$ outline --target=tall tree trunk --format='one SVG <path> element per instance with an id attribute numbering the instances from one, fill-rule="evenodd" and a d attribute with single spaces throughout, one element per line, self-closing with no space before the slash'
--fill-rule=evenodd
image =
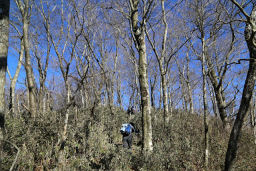
<path id="1" fill-rule="evenodd" d="M 231 170 L 234 163 L 234 159 L 236 158 L 237 150 L 237 145 L 240 138 L 240 134 L 244 119 L 249 109 L 250 103 L 252 96 L 255 84 L 256 72 L 256 43 L 255 45 L 256 39 L 255 35 L 256 33 L 256 6 L 254 6 L 252 10 L 250 18 L 247 20 L 249 20 L 246 25 L 245 32 L 245 40 L 246 40 L 250 55 L 249 70 L 248 68 L 247 76 L 245 82 L 241 101 L 239 109 L 237 115 L 236 119 L 231 132 L 225 159 L 225 166 L 224 170 L 227 171 Z"/>
<path id="2" fill-rule="evenodd" d="M 159 93 L 159 109 L 163 108 L 162 107 L 163 99 L 163 93 L 162 86 L 162 82 L 160 79 L 160 85 L 159 90 L 160 88 Z"/>
<path id="3" fill-rule="evenodd" d="M 44 101 L 46 94 L 45 96 L 46 89 L 43 81 L 41 79 L 40 82 L 40 86 L 38 96 L 38 112 L 40 113 L 44 113 L 44 108 L 43 110 L 44 106 Z"/>
<path id="4" fill-rule="evenodd" d="M 151 103 L 151 107 L 154 108 L 155 108 L 155 97 L 154 92 L 157 78 L 157 74 L 154 74 L 154 78 L 153 82 L 150 78 L 150 91 Z"/>
<path id="5" fill-rule="evenodd" d="M 192 89 L 190 83 L 190 70 L 189 63 L 190 61 L 188 53 L 186 55 L 186 73 L 187 71 L 186 76 L 186 82 L 188 90 L 188 97 L 190 108 L 189 107 L 190 113 L 192 113 L 193 115 L 194 111 L 194 105 L 193 100 Z"/>
<path id="6" fill-rule="evenodd" d="M 217 105 L 216 100 L 216 99 L 213 88 L 212 86 L 210 90 L 211 94 L 211 98 L 213 111 L 216 118 L 218 117 L 218 113 L 217 109 L 216 105 L 217 107 L 216 103 Z"/>
<path id="7" fill-rule="evenodd" d="M 166 82 L 166 78 L 165 74 L 162 73 L 164 71 L 161 71 L 161 80 L 162 90 L 163 99 L 164 115 L 164 123 L 167 124 L 169 123 L 168 108 L 168 102 L 167 89 Z"/>
<path id="8" fill-rule="evenodd" d="M 167 67 L 165 72 L 165 70 L 164 55 L 165 57 L 166 41 L 167 37 L 168 25 L 166 20 L 165 7 L 164 0 L 161 0 L 161 6 L 163 18 L 163 23 L 165 27 L 163 36 L 162 45 L 161 55 L 160 59 L 158 58 L 159 65 L 160 69 L 161 78 L 163 95 L 163 99 L 164 115 L 164 124 L 168 124 L 169 123 L 168 108 L 168 100 L 167 91 L 166 78 L 166 74 L 168 69 Z M 168 64 L 167 65 L 168 67 Z"/>
<path id="9" fill-rule="evenodd" d="M 120 107 L 121 109 L 123 105 L 122 98 L 121 89 L 120 76 L 118 72 L 117 83 L 116 82 L 117 86 L 117 100 Z"/>
<path id="10" fill-rule="evenodd" d="M 17 94 L 16 96 L 17 102 L 17 111 L 20 117 L 20 97 L 19 96 L 21 95 Z"/>
<path id="11" fill-rule="evenodd" d="M 172 98 L 170 84 L 168 87 L 168 97 L 169 101 L 168 106 L 170 114 L 172 115 L 173 111 L 173 105 Z"/>
<path id="12" fill-rule="evenodd" d="M 103 75 L 105 75 L 104 77 L 106 84 L 105 82 L 106 88 L 106 90 L 108 103 L 105 104 L 108 104 L 110 110 L 113 115 L 114 96 L 114 92 L 113 88 L 114 90 L 112 79 L 111 81 L 110 75 L 108 78 L 106 74 Z"/>
<path id="13" fill-rule="evenodd" d="M 209 74 L 208 72 L 210 80 L 213 86 L 214 91 L 217 104 L 217 106 L 221 120 L 222 120 L 223 126 L 225 129 L 228 125 L 227 118 L 227 114 L 225 109 L 226 107 L 225 96 L 223 91 L 222 84 L 219 82 L 218 81 L 215 71 L 212 69 L 213 67 L 210 61 L 210 59 L 206 59 L 207 63 L 210 69 Z"/>
<path id="14" fill-rule="evenodd" d="M 30 15 L 29 12 L 29 0 L 24 0 L 24 4 L 23 17 L 23 32 L 24 40 L 25 58 L 25 66 L 27 82 L 29 97 L 29 107 L 31 115 L 34 118 L 36 115 L 35 89 L 35 84 L 34 86 L 35 81 L 34 80 L 34 76 L 31 61 L 29 39 L 29 34 L 28 36 L 29 30 Z M 22 9 L 23 7 L 19 7 Z"/>
<path id="15" fill-rule="evenodd" d="M 81 101 L 83 110 L 84 108 L 85 110 L 85 99 L 84 95 L 85 97 L 84 86 L 80 91 Z"/>
<path id="16" fill-rule="evenodd" d="M 153 152 L 152 133 L 151 114 L 151 110 L 149 94 L 148 78 L 147 67 L 146 47 L 145 38 L 145 20 L 143 20 L 139 25 L 138 14 L 138 8 L 139 0 L 130 0 L 131 12 L 132 31 L 133 33 L 135 38 L 134 42 L 137 48 L 137 50 L 139 54 L 139 79 L 141 96 L 142 114 L 143 136 L 142 134 L 143 144 L 143 150 L 144 154 L 148 154 L 148 152 Z"/>
<path id="17" fill-rule="evenodd" d="M 66 161 L 64 148 L 66 141 L 67 137 L 67 133 L 69 117 L 69 108 L 68 106 L 65 114 L 64 126 L 61 139 L 60 140 L 58 146 L 59 146 L 58 157 L 59 169 L 63 170 L 65 167 Z M 65 81 L 65 84 L 67 96 L 66 102 L 69 107 L 71 100 L 71 90 L 70 85 L 68 81 Z"/>
<path id="18" fill-rule="evenodd" d="M 16 84 L 20 71 L 22 63 L 22 62 L 24 55 L 24 48 L 23 39 L 21 39 L 21 46 L 19 54 L 19 59 L 15 74 L 14 75 L 12 79 L 11 79 L 10 92 L 10 96 L 9 109 L 13 115 L 15 112 L 15 106 L 14 108 L 15 100 L 15 88 Z M 11 74 L 10 77 L 11 78 Z"/>
<path id="19" fill-rule="evenodd" d="M 136 65 L 136 74 L 137 72 L 135 79 L 135 87 L 136 85 L 135 90 L 136 90 L 135 93 L 135 97 L 133 101 L 133 106 L 135 106 L 136 110 L 138 107 L 141 111 L 141 105 L 142 105 L 139 98 L 140 98 L 140 90 L 139 86 L 140 84 L 139 77 L 139 73 L 138 69 L 139 71 L 138 67 L 140 67 Z"/>
<path id="20" fill-rule="evenodd" d="M 205 44 L 204 35 L 202 34 L 202 53 L 202 65 L 203 83 L 203 96 L 204 118 L 204 143 L 205 147 L 204 162 L 205 168 L 208 169 L 209 153 L 209 132 L 208 117 L 208 113 L 207 96 L 206 86 L 207 84 L 206 78 L 205 63 L 205 55 L 206 49 Z"/>
<path id="21" fill-rule="evenodd" d="M 0 170 L 3 168 L 2 163 L 2 152 L 4 136 L 4 132 L 5 112 L 6 112 L 5 105 L 5 86 L 6 80 L 7 60 L 8 48 L 9 28 L 9 14 L 10 4 L 10 0 L 1 0 L 0 3 Z"/>

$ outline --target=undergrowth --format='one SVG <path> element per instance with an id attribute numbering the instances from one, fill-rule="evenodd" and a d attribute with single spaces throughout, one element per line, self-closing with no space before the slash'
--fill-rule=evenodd
<path id="1" fill-rule="evenodd" d="M 166 170 L 204 170 L 203 162 L 204 156 L 203 157 L 204 141 L 203 119 L 200 115 L 177 112 L 173 112 L 170 118 L 170 125 L 163 126 L 163 113 L 160 111 L 152 111 L 153 140 L 154 150 L 150 157 L 144 158 L 141 151 L 141 134 L 134 135 L 134 144 L 132 150 L 122 149 L 122 138 L 119 130 L 122 123 L 133 121 L 142 132 L 141 123 L 141 114 L 137 113 L 130 117 L 125 111 L 115 108 L 112 114 L 107 108 L 98 107 L 93 113 L 88 109 L 80 110 L 76 117 L 74 111 L 70 110 L 70 118 L 68 126 L 68 134 L 67 141 L 64 148 L 66 160 L 65 166 L 66 170 L 123 170 L 127 171 L 132 170 L 138 171 L 143 170 L 147 171 Z M 2 164 L 2 170 L 9 170 L 14 163 L 14 170 L 57 170 L 57 154 L 56 145 L 60 137 L 64 124 L 64 113 L 53 112 L 49 112 L 34 119 L 30 119 L 17 116 L 16 118 L 7 117 L 6 122 L 6 130 L 3 159 Z M 209 168 L 206 170 L 223 170 L 225 156 L 230 130 L 223 130 L 220 120 L 211 117 L 210 122 L 210 151 Z M 255 155 L 256 151 L 253 134 L 249 128 L 244 128 L 242 134 L 237 157 L 234 167 L 235 170 L 256 170 L 256 160 Z M 19 152 L 17 156 L 17 150 L 14 145 L 18 146 Z M 18 159 L 15 161 L 16 155 Z"/>

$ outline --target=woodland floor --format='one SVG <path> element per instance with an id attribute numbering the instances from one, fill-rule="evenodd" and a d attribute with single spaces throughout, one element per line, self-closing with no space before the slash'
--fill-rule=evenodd
<path id="1" fill-rule="evenodd" d="M 153 141 L 154 149 L 153 153 L 145 159 L 141 153 L 141 134 L 134 136 L 133 150 L 122 149 L 122 137 L 119 131 L 121 124 L 131 121 L 135 123 L 141 131 L 141 114 L 139 113 L 129 118 L 125 111 L 118 109 L 114 109 L 114 115 L 110 113 L 108 108 L 97 108 L 93 113 L 88 109 L 81 110 L 76 114 L 71 110 L 70 118 L 68 128 L 68 136 L 64 148 L 66 162 L 63 170 L 118 170 L 133 171 L 190 170 L 222 170 L 224 162 L 230 130 L 223 130 L 220 120 L 213 117 L 210 118 L 210 149 L 209 168 L 205 169 L 203 165 L 204 152 L 203 119 L 202 115 L 185 113 L 180 111 L 175 111 L 170 118 L 170 123 L 165 129 L 163 126 L 163 113 L 158 110 L 152 112 Z M 14 165 L 13 170 L 18 170 L 22 171 L 31 170 L 58 170 L 58 152 L 56 145 L 63 130 L 65 112 L 49 112 L 49 113 L 39 116 L 34 120 L 21 115 L 12 117 L 6 116 L 6 133 L 2 166 L 2 171 L 9 170 Z M 239 171 L 256 171 L 256 147 L 254 140 L 252 129 L 248 126 L 244 126 L 237 156 L 235 163 L 234 170 Z M 14 145 L 20 150 L 17 156 L 17 150 Z"/>

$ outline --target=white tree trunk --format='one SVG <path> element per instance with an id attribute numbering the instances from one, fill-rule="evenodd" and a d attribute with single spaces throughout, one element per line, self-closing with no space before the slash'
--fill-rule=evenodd
<path id="1" fill-rule="evenodd" d="M 203 83 L 203 98 L 204 116 L 204 137 L 205 137 L 204 141 L 205 145 L 204 164 L 206 169 L 208 168 L 209 156 L 209 132 L 208 117 L 208 113 L 207 96 L 206 92 L 207 94 L 206 86 L 207 84 L 206 79 L 205 62 L 205 55 L 206 51 L 205 46 L 204 36 L 202 33 L 202 50 L 203 48 L 202 55 L 202 65 Z"/>
<path id="2" fill-rule="evenodd" d="M 148 154 L 148 152 L 152 152 L 153 150 L 152 135 L 151 112 L 151 107 L 149 93 L 148 79 L 147 66 L 146 46 L 145 37 L 145 24 L 146 24 L 144 20 L 139 25 L 139 17 L 138 8 L 139 0 L 130 0 L 131 12 L 132 32 L 135 38 L 134 41 L 136 47 L 139 54 L 139 78 L 140 88 L 141 98 L 143 129 L 143 150 L 144 154 Z"/>

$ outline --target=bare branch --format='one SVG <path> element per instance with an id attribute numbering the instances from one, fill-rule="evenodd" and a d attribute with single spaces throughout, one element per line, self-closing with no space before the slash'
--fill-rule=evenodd
<path id="1" fill-rule="evenodd" d="M 232 3 L 236 5 L 246 18 L 248 22 L 250 21 L 250 17 L 245 11 L 241 5 L 235 0 L 231 0 Z"/>
<path id="2" fill-rule="evenodd" d="M 10 79 L 11 81 L 12 79 L 12 77 L 9 70 L 9 67 L 7 65 L 7 72 Z"/>
<path id="3" fill-rule="evenodd" d="M 168 66 L 170 61 L 175 54 L 176 56 L 176 52 L 177 54 L 181 48 L 192 38 L 190 36 L 189 38 L 185 40 L 186 41 L 182 43 L 174 52 L 170 54 L 166 63 L 166 69 L 165 74 L 167 72 Z"/>
<path id="4" fill-rule="evenodd" d="M 9 171 L 12 171 L 13 170 L 18 158 L 20 151 L 21 150 L 17 147 L 18 146 L 13 143 L 7 140 L 3 140 L 6 142 L 10 144 L 16 148 L 17 152 L 16 156 L 13 162 L 11 167 L 10 167 Z"/>
<path id="5" fill-rule="evenodd" d="M 251 58 L 249 59 L 240 59 L 237 61 L 226 64 L 228 65 L 237 64 L 241 64 L 241 61 L 247 61 L 252 62 L 256 62 L 256 59 Z"/>

